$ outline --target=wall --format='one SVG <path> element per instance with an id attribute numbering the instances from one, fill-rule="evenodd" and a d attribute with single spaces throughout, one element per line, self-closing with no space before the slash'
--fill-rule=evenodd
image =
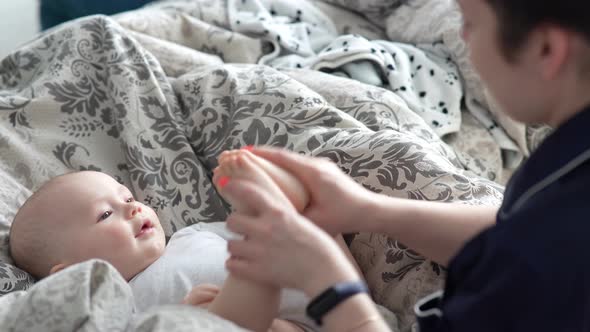
<path id="1" fill-rule="evenodd" d="M 38 4 L 37 0 L 0 0 L 0 60 L 10 52 L 16 50 L 18 46 L 33 38 L 39 32 L 38 8 Z"/>

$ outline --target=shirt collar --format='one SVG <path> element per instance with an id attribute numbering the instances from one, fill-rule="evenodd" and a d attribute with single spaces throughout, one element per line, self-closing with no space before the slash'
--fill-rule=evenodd
<path id="1" fill-rule="evenodd" d="M 576 114 L 559 127 L 549 136 L 545 140 L 531 155 L 518 172 L 506 192 L 505 201 L 512 208 L 511 203 L 518 200 L 535 186 L 538 187 L 544 183 L 551 182 L 564 175 L 578 166 L 576 159 L 581 161 L 580 156 L 590 150 L 590 106 Z"/>

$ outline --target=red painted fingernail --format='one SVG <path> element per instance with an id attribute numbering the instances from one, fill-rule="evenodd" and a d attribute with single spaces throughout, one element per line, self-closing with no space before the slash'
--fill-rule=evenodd
<path id="1" fill-rule="evenodd" d="M 221 189 L 227 185 L 229 183 L 230 179 L 229 177 L 225 176 L 224 176 L 220 178 L 218 182 L 218 187 Z"/>
<path id="2" fill-rule="evenodd" d="M 248 145 L 242 148 L 243 149 L 248 151 L 252 151 L 254 149 L 254 145 Z"/>

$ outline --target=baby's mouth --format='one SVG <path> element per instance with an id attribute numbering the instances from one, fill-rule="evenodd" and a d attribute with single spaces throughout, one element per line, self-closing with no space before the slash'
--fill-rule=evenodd
<path id="1" fill-rule="evenodd" d="M 154 226 L 150 220 L 147 219 L 143 221 L 140 229 L 135 236 L 137 238 L 150 233 L 153 232 L 154 228 Z"/>

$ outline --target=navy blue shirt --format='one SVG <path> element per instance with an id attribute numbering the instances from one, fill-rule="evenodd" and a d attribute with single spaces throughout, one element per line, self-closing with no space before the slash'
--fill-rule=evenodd
<path id="1" fill-rule="evenodd" d="M 550 135 L 513 176 L 506 188 L 504 200 L 497 217 L 497 224 L 481 233 L 467 243 L 450 263 L 444 293 L 436 294 L 417 303 L 416 310 L 421 332 L 448 331 L 458 332 L 515 331 L 590 331 L 590 107 L 574 116 Z"/>
<path id="2" fill-rule="evenodd" d="M 104 14 L 109 15 L 138 8 L 154 0 L 40 0 L 40 15 L 42 31 L 64 22 L 81 17 L 96 14 Z"/>

